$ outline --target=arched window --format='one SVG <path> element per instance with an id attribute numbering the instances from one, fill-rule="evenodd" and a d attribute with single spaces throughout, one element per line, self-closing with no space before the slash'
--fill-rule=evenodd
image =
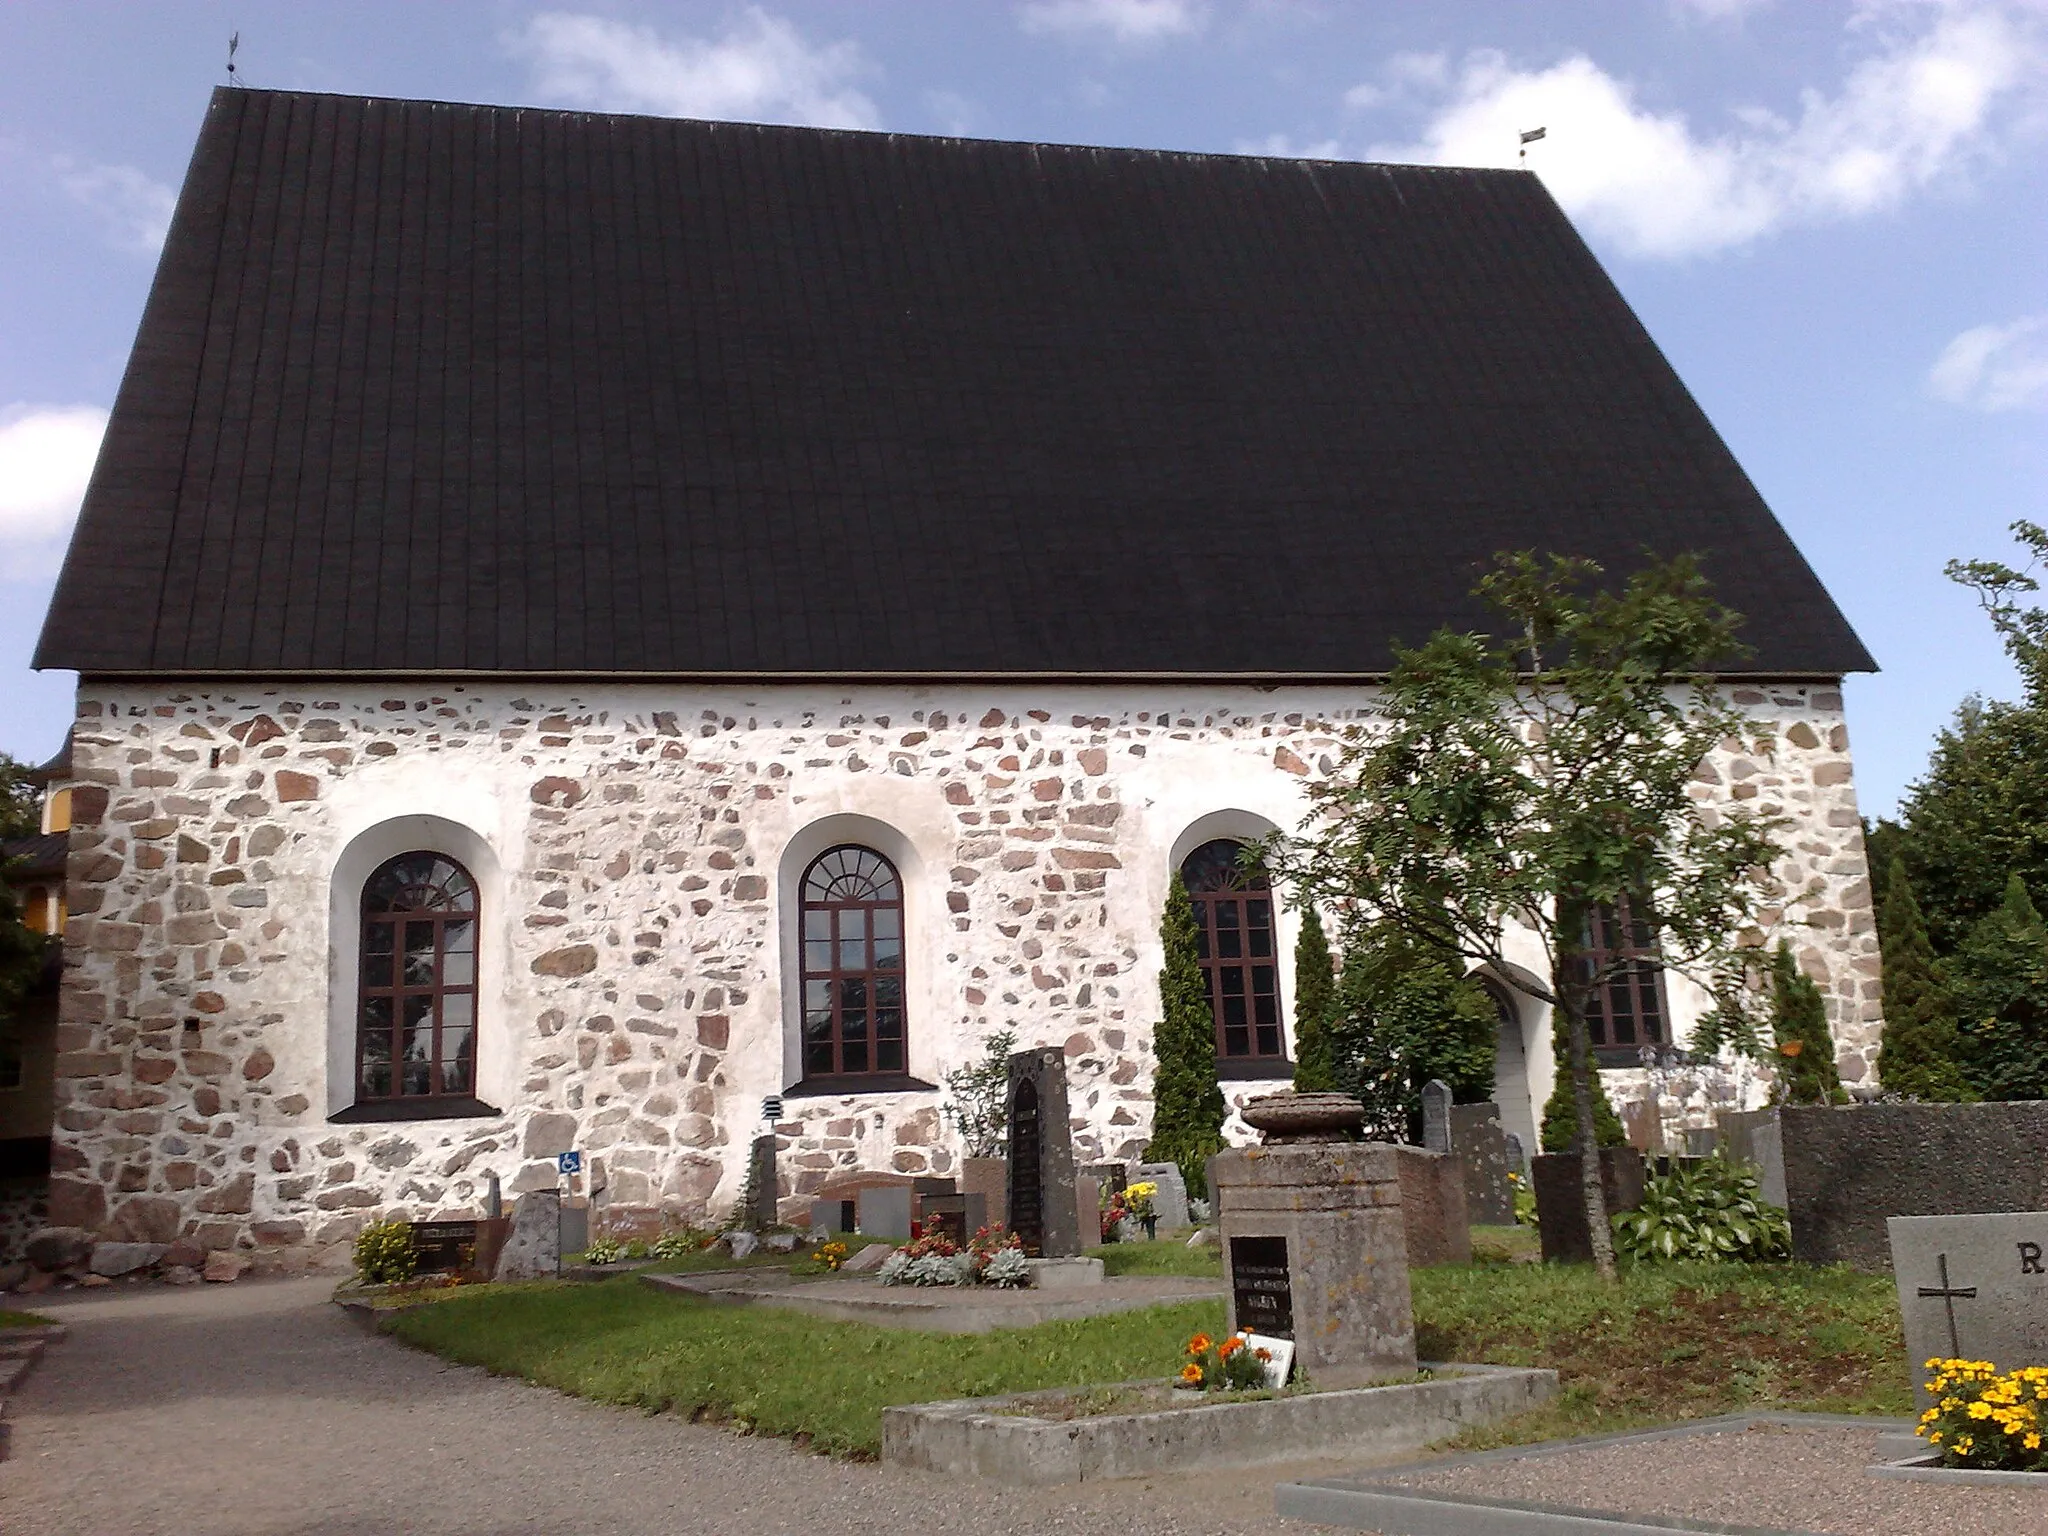
<path id="1" fill-rule="evenodd" d="M 1271 880 L 1262 864 L 1243 865 L 1244 845 L 1228 838 L 1202 844 L 1183 861 L 1182 877 L 1192 901 L 1198 933 L 1198 950 L 1214 1018 L 1219 1062 L 1225 1065 L 1285 1061 Z"/>
<path id="2" fill-rule="evenodd" d="M 475 881 L 457 861 L 436 852 L 410 852 L 383 863 L 364 884 L 361 912 L 357 1056 L 357 1101 L 470 1098 L 475 1094 L 478 896 Z"/>
<path id="3" fill-rule="evenodd" d="M 851 844 L 831 848 L 808 867 L 801 885 L 802 1060 L 804 1080 L 903 1074 L 907 1071 L 902 885 L 895 867 L 875 850 Z"/>

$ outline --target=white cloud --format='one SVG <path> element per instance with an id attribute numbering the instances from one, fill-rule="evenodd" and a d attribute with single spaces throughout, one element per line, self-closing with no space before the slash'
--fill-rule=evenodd
<path id="1" fill-rule="evenodd" d="M 110 236 L 125 249 L 154 256 L 162 247 L 175 203 L 175 192 L 132 166 L 82 163 L 61 155 L 51 162 L 58 183 L 69 198 L 98 215 Z"/>
<path id="2" fill-rule="evenodd" d="M 56 570 L 94 464 L 108 413 L 95 406 L 37 407 L 18 405 L 0 411 L 0 580 L 29 580 L 45 578 Z"/>
<path id="3" fill-rule="evenodd" d="M 1786 226 L 1880 212 L 1994 147 L 1995 113 L 2024 88 L 2039 92 L 2043 53 L 2038 11 L 1958 5 L 1882 13 L 1921 22 L 1918 30 L 1883 35 L 1832 97 L 1809 89 L 1792 120 L 1754 107 L 1734 110 L 1730 132 L 1698 133 L 1682 113 L 1658 111 L 1637 101 L 1633 89 L 1580 53 L 1541 71 L 1517 68 L 1496 51 L 1467 57 L 1439 108 L 1413 143 L 1374 146 L 1370 157 L 1446 164 L 1515 165 L 1518 132 L 1544 126 L 1549 136 L 1526 160 L 1573 216 L 1630 255 L 1670 258 L 1712 252 L 1746 243 Z M 1858 31 L 1877 31 L 1878 11 L 1858 16 Z"/>
<path id="4" fill-rule="evenodd" d="M 1692 13 L 1711 21 L 1739 20 L 1750 12 L 1770 5 L 1773 0 L 1672 0 L 1675 9 L 1682 13 Z"/>
<path id="5" fill-rule="evenodd" d="M 1344 104 L 1348 109 L 1365 110 L 1401 103 L 1421 92 L 1438 93 L 1449 83 L 1449 58 L 1443 53 L 1404 52 L 1392 56 L 1380 69 L 1377 80 L 1357 85 L 1345 93 Z"/>
<path id="6" fill-rule="evenodd" d="M 1027 32 L 1071 36 L 1107 36 L 1119 44 L 1146 44 L 1173 37 L 1198 35 L 1207 24 L 1207 7 L 1196 0 L 1036 0 L 1019 8 L 1019 21 Z"/>
<path id="7" fill-rule="evenodd" d="M 674 116 L 780 122 L 812 126 L 868 129 L 879 126 L 880 115 L 873 101 L 851 83 L 869 70 L 858 45 L 843 41 L 814 46 L 790 23 L 750 6 L 718 38 L 667 38 L 648 28 L 588 15 L 550 12 L 536 17 L 514 43 L 534 59 L 537 89 L 551 101 L 579 107 Z"/>
<path id="8" fill-rule="evenodd" d="M 1991 412 L 2048 407 L 2048 315 L 2033 315 L 2003 325 L 1987 324 L 1963 331 L 1947 344 L 1929 372 L 1927 383 L 1932 394 L 1951 403 Z"/>

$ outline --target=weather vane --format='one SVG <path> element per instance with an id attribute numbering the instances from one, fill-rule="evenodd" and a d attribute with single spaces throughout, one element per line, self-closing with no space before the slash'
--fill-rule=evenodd
<path id="1" fill-rule="evenodd" d="M 241 83 L 236 79 L 236 65 L 234 60 L 239 44 L 239 31 L 232 33 L 229 41 L 226 68 L 230 84 L 237 84 Z"/>
<path id="2" fill-rule="evenodd" d="M 1519 135 L 1519 141 L 1518 160 L 1526 162 L 1527 147 L 1530 143 L 1545 139 L 1547 132 L 1546 127 L 1540 126 L 1534 129 L 1521 131 Z"/>

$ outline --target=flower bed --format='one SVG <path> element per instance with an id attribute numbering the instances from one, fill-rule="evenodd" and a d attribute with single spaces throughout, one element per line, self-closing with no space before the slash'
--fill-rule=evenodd
<path id="1" fill-rule="evenodd" d="M 1937 1450 L 1940 1466 L 1959 1470 L 2048 1473 L 2048 1453 L 2043 1444 L 2043 1407 L 2048 1404 L 2048 1367 L 2025 1367 L 2001 1374 L 1993 1362 L 1937 1358 L 1925 1363 L 1934 1376 L 1925 1384 L 1935 1403 L 1921 1415 L 1915 1431 Z"/>
<path id="2" fill-rule="evenodd" d="M 953 1286 L 979 1284 L 1005 1289 L 1021 1288 L 1029 1283 L 1030 1269 L 1019 1238 L 998 1224 L 978 1229 L 964 1248 L 942 1234 L 927 1236 L 898 1249 L 881 1265 L 876 1278 L 885 1286 Z"/>

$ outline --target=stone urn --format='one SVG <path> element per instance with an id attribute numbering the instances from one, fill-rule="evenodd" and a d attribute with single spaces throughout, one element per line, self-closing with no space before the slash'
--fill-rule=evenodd
<path id="1" fill-rule="evenodd" d="M 1266 1145 L 1352 1141 L 1358 1139 L 1364 1125 L 1364 1106 L 1356 1097 L 1338 1093 L 1299 1093 L 1287 1090 L 1250 1101 L 1240 1110 L 1241 1119 L 1260 1132 Z"/>

